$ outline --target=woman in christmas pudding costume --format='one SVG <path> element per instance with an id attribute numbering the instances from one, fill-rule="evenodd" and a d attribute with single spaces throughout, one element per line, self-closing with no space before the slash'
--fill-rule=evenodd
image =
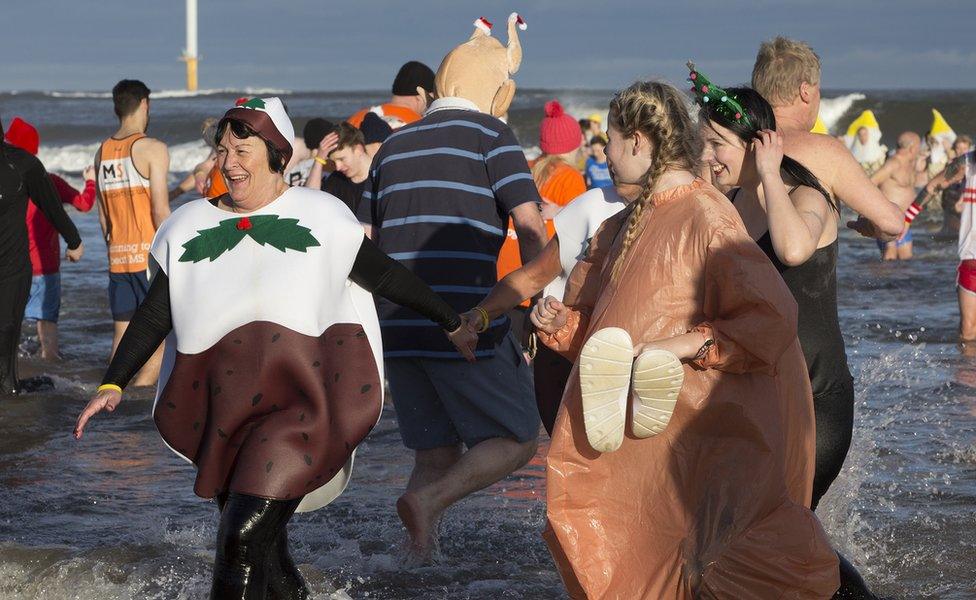
<path id="1" fill-rule="evenodd" d="M 371 292 L 413 308 L 438 323 L 469 361 L 475 339 L 455 311 L 412 274 L 373 246 L 348 208 L 333 196 L 306 188 L 288 188 L 280 174 L 292 151 L 293 129 L 279 99 L 243 99 L 225 114 L 217 129 L 218 162 L 231 191 L 217 199 L 191 202 L 174 212 L 157 233 L 151 251 L 157 269 L 147 297 L 133 319 L 97 393 L 79 417 L 74 436 L 80 438 L 88 418 L 103 410 L 112 412 L 121 400 L 121 390 L 166 335 L 171 336 L 153 411 L 155 422 L 166 444 L 198 468 L 194 493 L 205 498 L 216 498 L 221 512 L 211 599 L 304 598 L 309 593 L 288 554 L 285 526 L 293 512 L 319 509 L 339 495 L 349 479 L 355 448 L 380 418 L 383 384 L 379 328 Z"/>
<path id="2" fill-rule="evenodd" d="M 695 176 L 701 154 L 701 140 L 680 92 L 665 84 L 640 82 L 617 94 L 610 104 L 608 161 L 616 182 L 642 185 L 643 192 L 628 208 L 607 220 L 591 241 L 589 253 L 571 273 L 564 304 L 551 297 L 540 301 L 531 314 L 542 341 L 575 362 L 556 423 L 547 464 L 547 540 L 571 597 L 597 599 L 721 598 L 726 599 L 829 598 L 838 587 L 836 558 L 817 519 L 809 509 L 814 453 L 814 426 L 810 388 L 796 334 L 796 302 L 768 259 L 748 236 L 734 208 L 718 190 Z M 633 413 L 626 409 L 633 394 Z"/>

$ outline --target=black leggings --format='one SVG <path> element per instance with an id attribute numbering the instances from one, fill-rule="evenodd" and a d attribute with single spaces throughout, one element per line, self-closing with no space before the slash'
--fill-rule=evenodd
<path id="1" fill-rule="evenodd" d="M 814 396 L 814 406 L 816 425 L 816 462 L 811 507 L 815 511 L 821 499 L 840 472 L 851 445 L 854 413 L 854 394 L 853 381 L 849 379 L 846 383 Z"/>
<path id="2" fill-rule="evenodd" d="M 23 317 L 31 286 L 32 278 L 31 270 L 0 281 L 0 394 L 9 394 L 16 393 L 19 389 L 19 381 L 17 375 L 17 369 L 18 349 Z"/>
<path id="3" fill-rule="evenodd" d="M 273 500 L 231 492 L 216 499 L 221 512 L 211 596 L 211 600 L 304 600 L 309 598 L 309 591 L 288 550 L 286 526 L 301 500 Z"/>

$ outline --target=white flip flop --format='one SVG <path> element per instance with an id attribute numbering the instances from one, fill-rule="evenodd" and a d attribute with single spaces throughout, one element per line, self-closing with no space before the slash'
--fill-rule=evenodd
<path id="1" fill-rule="evenodd" d="M 635 438 L 649 438 L 662 432 L 668 424 L 675 408 L 677 397 L 683 383 L 684 372 L 681 364 L 675 354 L 663 349 L 651 349 L 641 354 L 633 364 L 633 386 L 637 398 L 633 404 L 632 425 Z"/>
<path id="2" fill-rule="evenodd" d="M 619 448 L 623 440 L 624 434 L 633 363 L 633 345 L 630 335 L 621 328 L 610 327 L 596 331 L 586 342 L 581 351 L 579 368 L 584 426 L 590 446 L 600 452 L 610 452 Z"/>

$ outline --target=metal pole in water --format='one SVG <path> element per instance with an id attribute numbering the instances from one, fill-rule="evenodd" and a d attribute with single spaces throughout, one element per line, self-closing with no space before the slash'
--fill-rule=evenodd
<path id="1" fill-rule="evenodd" d="M 195 92 L 198 88 L 198 73 L 197 69 L 198 61 L 198 47 L 197 43 L 198 39 L 197 26 L 197 0 L 186 0 L 186 47 L 183 59 L 186 63 L 187 77 L 186 90 Z"/>

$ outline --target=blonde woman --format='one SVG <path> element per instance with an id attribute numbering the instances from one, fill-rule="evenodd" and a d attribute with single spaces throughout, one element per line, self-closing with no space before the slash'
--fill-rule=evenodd
<path id="1" fill-rule="evenodd" d="M 572 598 L 829 598 L 838 587 L 837 559 L 809 506 L 814 462 L 814 422 L 810 387 L 796 334 L 796 303 L 768 259 L 749 237 L 733 207 L 719 191 L 696 176 L 703 147 L 681 93 L 666 84 L 641 81 L 618 93 L 610 103 L 607 155 L 616 182 L 638 184 L 644 191 L 628 208 L 608 220 L 592 239 L 589 254 L 572 271 L 563 303 L 550 297 L 538 302 L 531 315 L 543 342 L 575 362 L 555 427 L 547 466 L 548 542 Z"/>

